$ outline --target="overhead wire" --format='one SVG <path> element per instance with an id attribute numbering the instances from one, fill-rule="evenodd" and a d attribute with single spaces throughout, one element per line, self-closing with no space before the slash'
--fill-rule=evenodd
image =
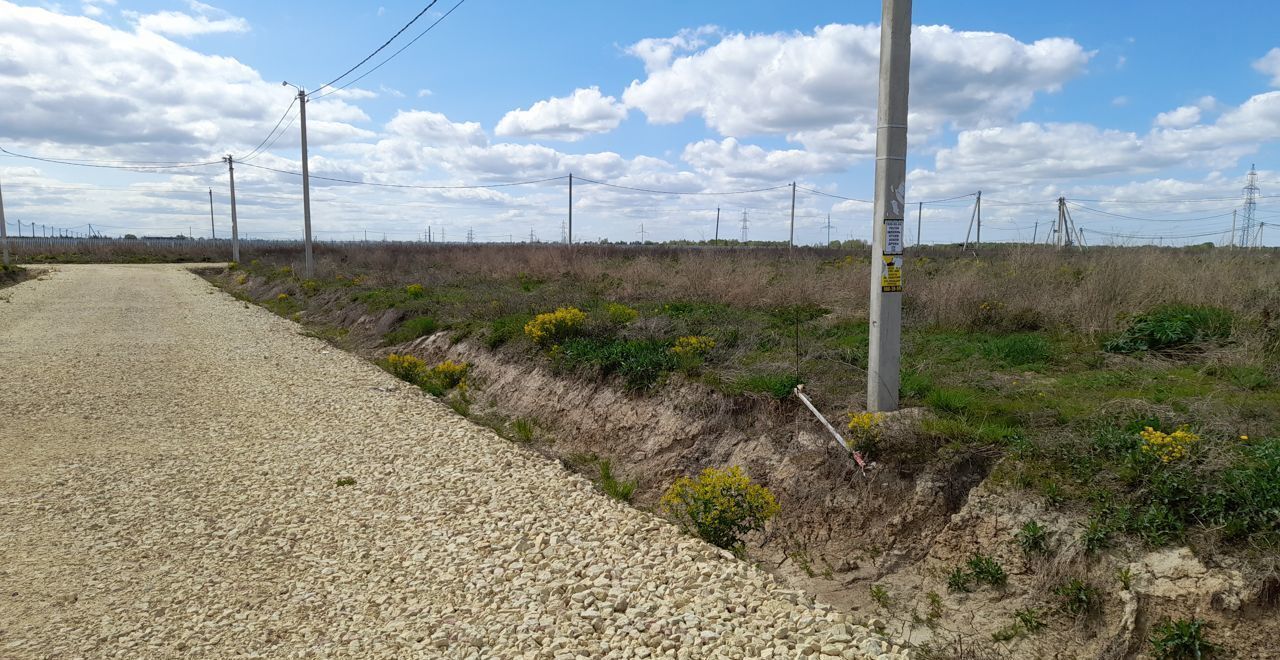
<path id="1" fill-rule="evenodd" d="M 439 1 L 437 0 L 431 0 L 431 2 L 419 12 L 407 23 L 403 26 L 389 39 L 354 66 L 329 82 L 317 88 L 321 89 L 331 86 L 354 71 L 367 62 L 388 46 L 406 30 L 411 26 Z"/>
<path id="2" fill-rule="evenodd" d="M 272 136 L 276 131 L 297 102 L 297 97 L 293 96 L 291 102 L 275 125 L 267 135 L 249 154 L 237 158 L 238 161 L 246 161 L 255 157 L 261 152 L 265 151 L 262 146 L 272 139 Z M 282 135 L 288 127 L 281 131 Z M 273 140 L 270 144 L 274 144 Z M 291 120 L 290 125 L 293 125 Z"/>
<path id="3" fill-rule="evenodd" d="M 792 184 L 786 184 L 764 188 L 732 191 L 678 191 L 653 189 L 617 184 L 574 176 L 574 182 L 579 181 L 590 184 L 600 185 L 612 188 L 653 194 L 676 195 L 692 195 L 714 196 L 748 194 L 771 191 L 789 187 Z"/>
<path id="4" fill-rule="evenodd" d="M 376 71 L 393 59 L 406 49 L 411 46 L 449 16 L 465 2 L 465 0 L 459 0 L 459 2 L 446 12 L 439 18 L 406 44 L 376 65 L 357 77 L 347 82 L 340 87 L 333 88 L 326 92 L 315 97 L 316 100 L 320 99 L 349 87 Z"/>
<path id="5" fill-rule="evenodd" d="M 488 189 L 537 184 L 567 179 L 567 175 L 546 178 L 489 184 L 459 185 L 434 185 L 398 184 L 380 183 L 330 177 L 310 173 L 308 178 L 340 183 L 390 188 L 441 190 Z M 290 171 L 266 166 L 243 163 L 248 167 L 296 176 L 302 176 L 301 172 Z"/>
<path id="6" fill-rule="evenodd" d="M 47 158 L 13 152 L 0 146 L 0 151 L 9 156 L 37 161 L 71 166 L 132 171 L 151 172 L 157 170 L 190 168 L 207 166 L 219 164 L 223 161 L 216 161 L 185 163 L 177 163 L 165 165 L 115 165 L 97 164 L 93 162 L 78 162 L 70 160 Z M 115 161 L 119 163 L 128 161 Z"/>

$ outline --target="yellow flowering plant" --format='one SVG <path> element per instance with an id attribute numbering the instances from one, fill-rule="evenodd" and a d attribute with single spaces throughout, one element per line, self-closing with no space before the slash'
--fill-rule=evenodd
<path id="1" fill-rule="evenodd" d="M 425 292 L 423 285 L 419 284 L 410 284 L 405 287 L 405 293 L 411 298 L 419 298 L 423 296 Z"/>
<path id="2" fill-rule="evenodd" d="M 1181 425 L 1172 433 L 1165 433 L 1148 426 L 1139 434 L 1142 440 L 1141 450 L 1146 454 L 1156 457 L 1163 463 L 1169 463 L 1180 460 L 1188 456 L 1192 447 L 1200 441 L 1200 437 L 1196 434 L 1186 425 Z"/>
<path id="3" fill-rule="evenodd" d="M 426 374 L 428 369 L 424 361 L 412 355 L 400 355 L 392 352 L 381 362 L 381 366 L 394 376 L 408 382 L 416 384 L 420 382 Z"/>
<path id="4" fill-rule="evenodd" d="M 848 427 L 854 450 L 858 451 L 870 458 L 874 458 L 879 448 L 879 442 L 882 434 L 884 417 L 882 413 L 869 412 L 854 413 L 850 412 Z"/>
<path id="5" fill-rule="evenodd" d="M 741 550 L 743 535 L 749 532 L 762 530 L 766 522 L 779 512 L 779 506 L 772 492 L 766 487 L 753 483 L 737 466 L 726 469 L 708 468 L 695 478 L 682 477 L 672 484 L 660 500 L 660 508 L 690 531 L 717 547 L 732 550 Z"/>
<path id="6" fill-rule="evenodd" d="M 617 326 L 624 326 L 635 320 L 639 315 L 638 311 L 626 305 L 618 303 L 610 303 L 606 306 L 605 313 L 610 323 Z"/>
<path id="7" fill-rule="evenodd" d="M 575 336 L 581 332 L 587 320 L 587 315 L 581 310 L 575 307 L 562 307 L 553 312 L 538 314 L 524 326 L 524 331 L 538 346 L 555 346 L 565 339 Z"/>

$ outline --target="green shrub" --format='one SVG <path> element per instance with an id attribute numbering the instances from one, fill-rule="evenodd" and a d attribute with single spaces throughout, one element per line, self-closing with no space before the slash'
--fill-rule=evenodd
<path id="1" fill-rule="evenodd" d="M 952 592 L 962 592 L 966 593 L 972 590 L 973 575 L 962 567 L 957 567 L 948 575 L 947 582 L 948 590 Z"/>
<path id="2" fill-rule="evenodd" d="M 1028 555 L 1035 554 L 1044 554 L 1048 551 L 1047 542 L 1047 529 L 1034 520 L 1029 520 L 1022 527 L 1016 535 L 1017 541 L 1024 553 Z"/>
<path id="3" fill-rule="evenodd" d="M 882 585 L 876 584 L 870 585 L 870 595 L 873 601 L 880 607 L 886 610 L 890 609 L 891 603 L 890 593 Z"/>
<path id="4" fill-rule="evenodd" d="M 975 580 L 980 583 L 984 583 L 996 587 L 1003 587 L 1007 582 L 1007 574 L 1000 564 L 992 557 L 978 553 L 975 553 L 969 560 L 967 564 L 969 570 Z"/>
<path id="5" fill-rule="evenodd" d="M 1052 349 L 1048 339 L 1038 334 L 1027 333 L 1011 335 L 993 338 L 984 343 L 982 347 L 982 352 L 985 357 L 1004 366 L 1018 367 L 1036 364 L 1044 364 L 1050 362 L 1052 358 Z"/>
<path id="6" fill-rule="evenodd" d="M 401 379 L 414 384 L 420 383 L 429 371 L 425 363 L 421 359 L 411 355 L 401 355 L 392 353 L 377 363 L 394 376 Z"/>
<path id="7" fill-rule="evenodd" d="M 660 505 L 663 511 L 672 516 L 687 529 L 720 548 L 738 550 L 742 545 L 742 536 L 748 532 L 762 530 L 766 522 L 778 512 L 779 507 L 772 493 L 767 488 L 753 483 L 737 466 L 726 469 L 708 468 L 696 478 L 682 477 L 675 482 L 661 498 Z"/>
<path id="8" fill-rule="evenodd" d="M 742 377 L 736 381 L 737 388 L 744 392 L 757 392 L 769 394 L 775 398 L 780 400 L 788 398 L 797 386 L 802 382 L 799 377 L 791 373 L 784 374 L 778 373 L 755 374 Z"/>
<path id="9" fill-rule="evenodd" d="M 521 335 L 526 324 L 533 318 L 527 314 L 513 314 L 499 317 L 490 321 L 489 331 L 483 340 L 490 349 L 495 349 Z"/>
<path id="10" fill-rule="evenodd" d="M 1146 351 L 1165 351 L 1182 348 L 1206 342 L 1230 338 L 1233 321 L 1232 314 L 1227 310 L 1214 307 L 1177 304 L 1169 304 L 1157 307 L 1132 319 L 1127 329 L 1103 343 L 1106 351 L 1118 353 L 1130 353 Z"/>
<path id="11" fill-rule="evenodd" d="M 609 303 L 606 307 L 606 316 L 611 324 L 618 326 L 624 326 L 635 320 L 639 315 L 638 311 L 623 304 L 617 303 Z"/>
<path id="12" fill-rule="evenodd" d="M 385 339 L 388 344 L 399 344 L 408 342 L 433 333 L 438 329 L 438 323 L 434 318 L 427 316 L 418 316 L 410 319 L 401 324 L 399 328 L 385 335 Z"/>
<path id="13" fill-rule="evenodd" d="M 567 340 L 556 349 L 554 355 L 559 363 L 570 366 L 591 365 L 598 369 L 602 377 L 617 374 L 624 379 L 626 390 L 648 390 L 677 366 L 676 357 L 670 353 L 667 343 L 656 340 L 626 340 L 613 338 L 581 337 Z"/>
<path id="14" fill-rule="evenodd" d="M 562 307 L 552 312 L 538 314 L 524 326 L 524 331 L 538 346 L 555 346 L 568 339 L 577 336 L 583 332 L 588 316 L 582 311 L 574 307 Z"/>
<path id="15" fill-rule="evenodd" d="M 1166 619 L 1155 626 L 1150 640 L 1153 656 L 1158 660 L 1196 660 L 1213 657 L 1217 650 L 1216 646 L 1207 640 L 1205 631 L 1208 626 L 1204 621 L 1195 618 L 1174 620 Z"/>
<path id="16" fill-rule="evenodd" d="M 618 480 L 613 473 L 610 459 L 603 459 L 598 462 L 599 472 L 599 478 L 598 482 L 601 488 L 605 493 L 618 500 L 625 502 L 630 502 L 638 484 L 636 480 Z"/>
<path id="17" fill-rule="evenodd" d="M 1090 615 L 1096 613 L 1101 604 L 1099 591 L 1089 584 L 1078 578 L 1074 578 L 1055 587 L 1053 591 L 1059 598 L 1059 606 L 1065 612 L 1076 617 Z"/>
<path id="18" fill-rule="evenodd" d="M 534 437 L 535 429 L 533 423 L 529 420 L 522 418 L 518 418 L 512 422 L 512 432 L 514 433 L 515 439 L 521 442 L 530 442 Z"/>

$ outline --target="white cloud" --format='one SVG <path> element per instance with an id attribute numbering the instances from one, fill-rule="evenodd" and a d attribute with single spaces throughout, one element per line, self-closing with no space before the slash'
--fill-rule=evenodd
<path id="1" fill-rule="evenodd" d="M 694 113 L 701 115 L 708 126 L 727 137 L 782 134 L 809 147 L 870 153 L 865 135 L 875 127 L 880 30 L 878 26 L 828 25 L 809 33 L 727 34 L 716 44 L 676 58 L 675 51 L 700 47 L 687 36 L 639 42 L 629 51 L 645 61 L 648 77 L 632 82 L 622 97 L 628 106 L 643 111 L 651 123 L 675 123 Z M 913 31 L 911 96 L 913 105 L 910 121 L 914 135 L 929 135 L 949 126 L 964 128 L 1005 123 L 1027 108 L 1037 93 L 1054 92 L 1081 72 L 1091 55 L 1070 39 L 1050 38 L 1024 44 L 1005 34 L 986 32 L 957 32 L 946 26 L 917 26 Z"/>
<path id="2" fill-rule="evenodd" d="M 796 149 L 770 151 L 755 145 L 744 145 L 734 138 L 726 138 L 720 141 L 705 140 L 688 145 L 683 151 L 682 159 L 704 175 L 761 181 L 776 181 L 799 176 L 840 171 L 848 167 L 848 157 L 840 154 L 829 153 L 825 154 Z"/>
<path id="3" fill-rule="evenodd" d="M 223 10 L 194 0 L 188 0 L 188 5 L 195 15 L 176 11 L 163 11 L 152 14 L 136 15 L 136 21 L 139 29 L 159 34 L 181 37 L 188 37 L 206 34 L 223 33 L 241 33 L 249 31 L 249 24 L 245 19 L 231 15 Z"/>
<path id="4" fill-rule="evenodd" d="M 1182 106 L 1171 111 L 1165 112 L 1158 114 L 1154 121 L 1155 125 L 1161 127 L 1179 129 L 1186 128 L 1196 124 L 1200 121 L 1201 115 L 1201 111 L 1200 107 L 1194 106 Z"/>
<path id="5" fill-rule="evenodd" d="M 553 98 L 535 103 L 529 108 L 507 112 L 496 125 L 495 134 L 501 136 L 535 137 L 568 141 L 575 141 L 592 134 L 608 132 L 617 127 L 627 117 L 627 108 L 611 96 L 603 96 L 598 87 L 576 89 L 570 96 Z"/>
<path id="6" fill-rule="evenodd" d="M 1123 95 L 1112 98 L 1111 104 L 1116 107 L 1126 107 L 1130 102 L 1129 97 Z"/>
<path id="7" fill-rule="evenodd" d="M 432 95 L 432 91 L 429 89 L 423 88 L 418 90 L 416 94 L 417 98 L 424 98 Z"/>
<path id="8" fill-rule="evenodd" d="M 1280 47 L 1276 47 L 1267 52 L 1264 56 L 1253 62 L 1253 68 L 1259 72 L 1270 77 L 1270 84 L 1274 87 L 1280 87 Z"/>
<path id="9" fill-rule="evenodd" d="M 690 52 L 706 46 L 706 37 L 719 32 L 719 28 L 713 25 L 708 25 L 693 29 L 683 29 L 676 36 L 667 38 L 645 38 L 626 48 L 626 52 L 642 60 L 645 64 L 645 71 L 651 72 L 669 67 L 672 57 L 679 53 Z"/>

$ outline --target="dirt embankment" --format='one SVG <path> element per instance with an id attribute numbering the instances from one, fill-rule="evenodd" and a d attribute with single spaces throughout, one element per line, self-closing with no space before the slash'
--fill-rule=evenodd
<path id="1" fill-rule="evenodd" d="M 1131 545 L 1091 554 L 1084 549 L 1082 516 L 1052 508 L 1043 499 L 989 478 L 1001 457 L 993 451 L 943 449 L 917 436 L 916 421 L 924 411 L 903 411 L 887 425 L 885 444 L 922 459 L 912 463 L 890 460 L 862 474 L 806 410 L 793 402 L 750 396 L 729 397 L 677 375 L 650 395 L 628 394 L 615 384 L 558 373 L 542 363 L 439 333 L 395 347 L 380 347 L 382 335 L 403 320 L 395 310 L 372 315 L 336 293 L 314 298 L 299 319 L 322 327 L 347 329 L 344 345 L 372 359 L 393 352 L 413 354 L 433 363 L 449 359 L 470 364 L 470 415 L 504 431 L 517 419 L 533 424 L 535 448 L 593 476 L 589 457 L 610 458 L 616 472 L 640 480 L 636 504 L 650 507 L 674 478 L 710 466 L 739 465 L 776 492 L 784 510 L 768 533 L 754 540 L 749 554 L 776 574 L 828 602 L 880 619 L 890 633 L 940 657 L 1144 657 L 1153 626 L 1165 618 L 1208 620 L 1211 639 L 1227 653 L 1243 657 L 1280 657 L 1279 579 L 1253 574 L 1242 557 L 1198 557 L 1185 547 L 1151 551 Z M 1044 526 L 1046 551 L 1028 554 L 1019 546 L 1018 531 L 1031 519 Z M 1005 575 L 997 584 L 960 580 L 983 557 Z M 239 288 L 257 300 L 272 299 L 278 285 L 250 280 Z"/>

